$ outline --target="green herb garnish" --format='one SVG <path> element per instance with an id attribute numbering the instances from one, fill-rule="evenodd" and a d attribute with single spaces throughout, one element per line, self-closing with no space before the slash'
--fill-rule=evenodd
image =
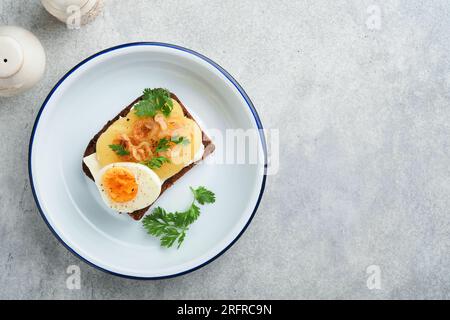
<path id="1" fill-rule="evenodd" d="M 193 193 L 196 200 L 196 201 L 202 205 L 203 205 L 206 203 L 214 203 L 215 201 L 215 194 L 204 187 L 202 187 L 202 186 L 194 190 L 191 186 L 190 188 Z"/>
<path id="2" fill-rule="evenodd" d="M 141 162 L 141 164 L 145 165 L 152 169 L 160 168 L 164 163 L 167 163 L 171 161 L 168 158 L 161 156 L 157 157 L 155 157 L 149 160 Z"/>
<path id="3" fill-rule="evenodd" d="M 112 144 L 108 146 L 118 155 L 121 156 L 125 156 L 130 154 L 130 152 L 129 151 L 125 149 L 125 147 L 119 144 Z"/>
<path id="4" fill-rule="evenodd" d="M 170 92 L 168 90 L 160 88 L 154 89 L 146 89 L 144 90 L 142 99 L 134 105 L 135 112 L 138 117 L 154 117 L 158 111 L 162 112 L 166 117 L 169 116 L 173 108 L 173 102 L 170 96 Z"/>
<path id="5" fill-rule="evenodd" d="M 163 152 L 168 150 L 169 148 L 169 142 L 170 142 L 167 138 L 163 138 L 161 139 L 160 139 L 157 146 L 155 150 L 157 152 Z"/>
<path id="6" fill-rule="evenodd" d="M 155 152 L 162 152 L 167 151 L 170 147 L 170 143 L 173 142 L 171 143 L 186 145 L 190 143 L 189 139 L 182 137 L 175 136 L 170 139 L 164 138 L 160 139 L 157 146 L 155 150 Z"/>
<path id="7" fill-rule="evenodd" d="M 171 142 L 176 143 L 174 144 L 179 144 L 186 145 L 190 143 L 190 140 L 185 137 L 174 136 L 171 138 Z"/>
<path id="8" fill-rule="evenodd" d="M 194 196 L 194 199 L 191 205 L 186 211 L 173 213 L 167 212 L 161 207 L 154 209 L 152 213 L 143 219 L 143 225 L 149 234 L 160 238 L 160 246 L 169 248 L 177 241 L 177 248 L 179 248 L 184 240 L 190 225 L 196 221 L 200 214 L 200 208 L 196 205 L 196 201 L 200 204 L 213 203 L 215 202 L 215 194 L 204 187 L 200 187 L 196 189 L 191 188 L 191 190 Z"/>

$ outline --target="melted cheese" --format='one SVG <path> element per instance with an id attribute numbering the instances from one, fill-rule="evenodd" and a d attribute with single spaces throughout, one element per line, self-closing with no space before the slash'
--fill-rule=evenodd
<path id="1" fill-rule="evenodd" d="M 177 145 L 164 155 L 170 159 L 170 163 L 165 163 L 159 168 L 154 169 L 155 173 L 164 181 L 177 173 L 185 167 L 194 162 L 199 160 L 203 154 L 202 134 L 200 129 L 196 122 L 189 118 L 185 117 L 182 109 L 178 102 L 172 99 L 173 103 L 173 109 L 167 120 L 177 124 L 178 127 L 175 131 L 176 135 L 182 137 L 189 139 L 190 143 L 186 145 Z M 96 154 L 94 158 L 92 155 L 84 159 L 86 164 L 92 172 L 97 172 L 102 168 L 113 163 L 128 161 L 117 155 L 108 145 L 114 144 L 120 134 L 132 135 L 134 125 L 140 118 L 136 116 L 132 108 L 126 117 L 122 117 L 109 126 L 108 128 L 99 138 L 96 145 Z"/>

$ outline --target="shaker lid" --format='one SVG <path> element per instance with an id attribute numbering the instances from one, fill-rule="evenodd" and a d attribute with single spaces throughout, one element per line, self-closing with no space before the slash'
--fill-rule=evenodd
<path id="1" fill-rule="evenodd" d="M 10 37 L 0 35 L 0 78 L 8 78 L 12 76 L 18 72 L 21 68 L 23 64 L 24 57 L 23 56 L 23 50 L 20 44 L 14 39 Z"/>

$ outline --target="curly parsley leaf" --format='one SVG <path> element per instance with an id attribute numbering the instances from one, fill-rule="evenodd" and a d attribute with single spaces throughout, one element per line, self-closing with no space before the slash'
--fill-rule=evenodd
<path id="1" fill-rule="evenodd" d="M 175 226 L 174 222 L 175 214 L 168 213 L 160 207 L 159 207 L 154 210 L 152 214 L 147 216 L 143 220 L 143 224 L 145 228 L 149 234 L 157 237 L 161 237 L 160 242 L 161 246 L 166 247 L 171 247 L 175 242 L 178 239 L 179 246 L 183 242 L 185 235 L 186 228 L 182 226 L 180 227 Z"/>
<path id="2" fill-rule="evenodd" d="M 185 238 L 186 234 L 186 231 L 188 230 L 184 230 L 180 235 L 178 238 L 178 244 L 177 249 L 179 249 L 181 245 Z"/>
<path id="3" fill-rule="evenodd" d="M 134 105 L 135 113 L 138 117 L 153 117 L 156 115 L 157 111 L 156 106 L 149 101 L 144 99 L 140 101 Z"/>
<path id="4" fill-rule="evenodd" d="M 157 146 L 155 151 L 158 152 L 163 152 L 168 150 L 169 148 L 169 143 L 170 143 L 169 139 L 165 138 L 161 138 L 163 139 L 160 139 Z"/>
<path id="5" fill-rule="evenodd" d="M 196 205 L 196 201 L 201 204 L 207 203 L 213 203 L 215 200 L 215 194 L 203 187 L 195 189 L 191 188 L 194 195 L 194 199 L 190 207 L 186 211 L 171 213 L 160 207 L 155 208 L 152 213 L 143 219 L 143 225 L 149 234 L 160 238 L 160 246 L 170 248 L 177 242 L 177 248 L 179 248 L 183 242 L 190 225 L 196 221 L 200 214 L 200 208 Z M 199 199 L 203 202 L 201 203 Z"/>
<path id="6" fill-rule="evenodd" d="M 202 205 L 203 205 L 206 203 L 214 203 L 215 201 L 215 194 L 212 192 L 206 189 L 206 188 L 202 186 L 196 189 L 190 188 L 193 193 L 196 200 L 196 201 Z"/>
<path id="7" fill-rule="evenodd" d="M 153 211 L 152 215 L 146 216 L 143 221 L 143 224 L 149 234 L 156 236 L 160 236 L 166 232 L 166 228 L 171 227 L 167 218 L 167 214 L 164 209 L 160 208 L 162 207 L 158 207 Z"/>
<path id="8" fill-rule="evenodd" d="M 157 146 L 155 150 L 155 152 L 162 152 L 167 151 L 170 147 L 171 143 L 186 145 L 190 143 L 189 139 L 188 139 L 185 137 L 173 136 L 175 137 L 170 138 L 170 140 L 167 138 L 163 138 L 159 140 Z"/>
<path id="9" fill-rule="evenodd" d="M 174 224 L 180 227 L 187 226 L 195 222 L 198 218 L 200 214 L 200 209 L 195 203 L 191 203 L 193 204 L 186 211 L 182 212 L 176 212 L 174 215 Z"/>
<path id="10" fill-rule="evenodd" d="M 108 146 L 118 155 L 121 156 L 125 156 L 130 154 L 130 152 L 129 151 L 125 149 L 125 147 L 119 144 L 112 144 Z"/>
<path id="11" fill-rule="evenodd" d="M 170 92 L 166 89 L 160 88 L 150 89 L 148 88 L 144 90 L 142 99 L 134 105 L 135 112 L 138 117 L 154 117 L 157 113 L 159 111 L 165 115 L 167 118 L 170 114 L 173 109 L 173 102 L 170 96 Z"/>
<path id="12" fill-rule="evenodd" d="M 141 164 L 143 164 L 147 166 L 151 169 L 153 169 L 160 168 L 164 163 L 168 163 L 171 161 L 166 157 L 162 156 L 158 156 L 146 161 L 141 162 Z"/>

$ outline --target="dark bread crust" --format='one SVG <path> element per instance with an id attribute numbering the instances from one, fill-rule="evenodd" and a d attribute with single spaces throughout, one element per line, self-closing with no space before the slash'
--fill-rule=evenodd
<path id="1" fill-rule="evenodd" d="M 143 98 L 139 97 L 123 110 L 115 117 L 106 124 L 90 141 L 84 153 L 83 158 L 88 156 L 96 152 L 96 146 L 98 138 L 117 120 L 121 117 L 125 117 L 136 103 Z M 200 160 L 185 167 L 175 175 L 167 179 L 162 185 L 161 191 L 160 195 L 197 164 Z M 202 157 L 202 161 L 204 159 L 214 151 L 215 147 L 210 138 L 209 138 L 202 129 L 202 142 L 204 146 L 204 152 Z M 128 214 L 135 220 L 141 220 L 151 205 L 147 207 Z M 171 93 L 171 98 L 177 101 L 180 105 L 186 117 L 196 121 L 188 111 L 186 108 L 175 94 Z M 94 181 L 94 179 L 89 169 L 82 160 L 82 167 L 83 171 L 90 179 Z"/>

